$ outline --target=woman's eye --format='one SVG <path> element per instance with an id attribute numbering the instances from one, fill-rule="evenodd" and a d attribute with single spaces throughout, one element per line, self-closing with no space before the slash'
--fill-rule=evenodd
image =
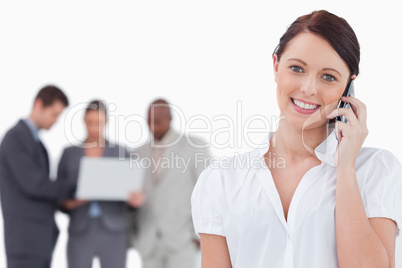
<path id="1" fill-rule="evenodd" d="M 329 82 L 335 81 L 336 79 L 334 76 L 327 74 L 323 76 L 324 80 L 325 80 Z"/>
<path id="2" fill-rule="evenodd" d="M 299 72 L 303 72 L 303 69 L 301 67 L 297 66 L 292 66 L 290 67 L 292 71 L 299 73 Z"/>

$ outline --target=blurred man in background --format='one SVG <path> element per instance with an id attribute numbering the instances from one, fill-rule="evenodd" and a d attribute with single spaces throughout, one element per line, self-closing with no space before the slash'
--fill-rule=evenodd
<path id="1" fill-rule="evenodd" d="M 194 231 L 191 214 L 191 194 L 200 173 L 205 168 L 210 157 L 209 150 L 205 148 L 196 148 L 201 146 L 193 146 L 205 144 L 199 140 L 192 138 L 190 143 L 189 138 L 180 134 L 171 128 L 171 110 L 167 101 L 162 99 L 158 99 L 151 103 L 148 112 L 148 124 L 151 134 L 151 141 L 141 147 L 135 152 L 140 159 L 147 159 L 151 165 L 147 170 L 144 184 L 145 194 L 145 202 L 139 210 L 133 213 L 131 219 L 131 225 L 134 230 L 132 234 L 133 245 L 139 252 L 142 258 L 143 268 L 189 268 L 194 267 L 199 241 Z"/>
<path id="2" fill-rule="evenodd" d="M 47 152 L 38 135 L 40 129 L 48 130 L 55 123 L 62 112 L 68 105 L 68 99 L 60 89 L 54 86 L 46 86 L 40 90 L 35 99 L 31 113 L 29 117 L 21 120 L 6 133 L 0 147 L 0 193 L 4 224 L 4 230 L 5 246 L 8 268 L 49 268 L 51 264 L 52 254 L 59 232 L 54 217 L 54 213 L 63 200 L 71 198 L 74 192 L 74 184 L 49 180 L 49 161 Z"/>

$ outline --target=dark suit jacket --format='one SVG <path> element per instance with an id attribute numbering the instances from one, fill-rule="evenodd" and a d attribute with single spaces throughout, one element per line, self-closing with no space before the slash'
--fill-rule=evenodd
<path id="1" fill-rule="evenodd" d="M 29 258 L 50 260 L 58 234 L 58 229 L 54 217 L 54 213 L 60 201 L 64 199 L 69 199 L 73 197 L 74 185 L 70 183 L 49 180 L 49 164 L 47 151 L 41 142 L 35 141 L 27 125 L 21 120 L 6 133 L 0 147 L 0 193 L 4 224 L 5 249 L 8 258 Z"/>
<path id="2" fill-rule="evenodd" d="M 113 232 L 125 232 L 127 229 L 127 214 L 129 207 L 126 202 L 99 201 L 102 212 L 101 221 L 106 230 Z M 84 148 L 73 146 L 65 149 L 60 160 L 58 170 L 58 178 L 61 180 L 67 180 L 76 184 L 78 177 L 80 162 L 85 153 Z M 70 234 L 74 234 L 78 235 L 86 232 L 89 228 L 91 223 L 91 219 L 88 214 L 90 204 L 88 203 L 70 211 L 61 210 L 64 212 L 68 213 L 70 217 L 70 221 L 68 230 Z M 106 157 L 129 157 L 129 155 L 124 148 L 110 143 L 106 141 L 103 156 Z"/>

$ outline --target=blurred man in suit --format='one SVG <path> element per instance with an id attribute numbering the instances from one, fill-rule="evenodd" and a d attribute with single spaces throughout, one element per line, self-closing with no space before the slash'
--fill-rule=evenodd
<path id="1" fill-rule="evenodd" d="M 60 89 L 54 86 L 46 86 L 40 90 L 35 99 L 31 113 L 29 117 L 21 120 L 6 133 L 0 147 L 0 193 L 4 224 L 4 230 L 5 246 L 8 268 L 49 268 L 51 264 L 52 253 L 59 233 L 54 217 L 54 213 L 63 200 L 73 197 L 74 189 L 74 184 L 49 180 L 49 162 L 47 152 L 38 135 L 40 129 L 49 129 L 57 120 L 59 116 L 68 104 L 68 99 Z"/>
<path id="2" fill-rule="evenodd" d="M 151 104 L 148 111 L 148 124 L 151 134 L 151 141 L 134 152 L 139 157 L 140 162 L 151 163 L 151 167 L 147 169 L 144 183 L 145 195 L 145 203 L 131 216 L 131 224 L 133 231 L 132 243 L 139 252 L 142 258 L 143 268 L 194 268 L 196 255 L 198 248 L 198 241 L 193 228 L 190 199 L 192 191 L 200 173 L 206 166 L 210 156 L 208 148 L 198 148 L 206 144 L 197 139 L 184 136 L 172 129 L 170 125 L 172 119 L 170 107 L 166 100 L 158 99 Z"/>

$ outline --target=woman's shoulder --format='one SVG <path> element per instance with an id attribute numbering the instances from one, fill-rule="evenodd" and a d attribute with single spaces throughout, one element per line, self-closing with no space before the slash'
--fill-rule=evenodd
<path id="1" fill-rule="evenodd" d="M 234 154 L 234 156 L 217 158 L 213 159 L 207 168 L 203 170 L 198 179 L 198 184 L 209 185 L 211 187 L 215 187 L 232 188 L 241 185 L 245 178 L 255 169 L 259 167 L 262 158 L 256 156 L 255 151 L 245 153 L 241 154 Z"/>
<path id="2" fill-rule="evenodd" d="M 401 164 L 397 157 L 393 153 L 386 149 L 377 148 L 371 147 L 362 147 L 360 151 L 357 159 L 356 164 L 357 169 L 360 168 L 369 168 L 371 169 L 376 168 L 397 169 L 401 169 Z"/>
<path id="3" fill-rule="evenodd" d="M 237 173 L 241 173 L 245 172 L 255 165 L 252 165 L 261 160 L 256 154 L 255 151 L 250 151 L 242 154 L 236 153 L 229 157 L 222 157 L 213 159 L 210 164 L 209 167 L 212 169 L 218 170 L 222 173 L 229 173 L 233 172 Z"/>
<path id="4" fill-rule="evenodd" d="M 389 218 L 397 222 L 398 230 L 401 229 L 402 223 L 402 168 L 401 164 L 395 155 L 386 149 L 373 148 L 367 147 L 361 149 L 357 163 L 356 173 L 359 186 L 362 195 L 362 199 L 366 210 L 367 216 L 370 218 L 378 217 Z"/>
<path id="5" fill-rule="evenodd" d="M 388 150 L 384 149 L 369 147 L 363 147 L 360 151 L 356 163 L 356 174 L 360 183 L 367 185 L 381 185 L 389 187 L 402 187 L 402 166 L 399 160 L 393 153 Z"/>

